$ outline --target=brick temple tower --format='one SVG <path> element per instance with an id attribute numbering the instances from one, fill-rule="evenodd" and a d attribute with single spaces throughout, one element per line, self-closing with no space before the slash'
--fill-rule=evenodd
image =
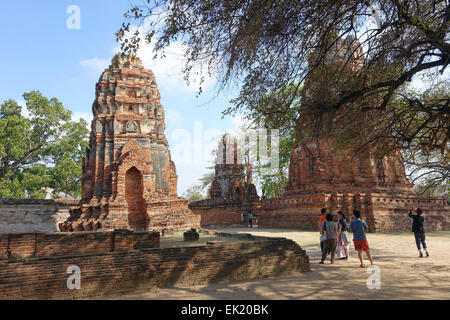
<path id="1" fill-rule="evenodd" d="M 311 136 L 307 130 L 302 130 L 304 122 L 309 124 L 310 116 L 302 114 L 297 125 L 298 137 L 291 154 L 289 172 L 289 179 L 284 195 L 274 198 L 267 198 L 243 203 L 253 210 L 258 227 L 314 229 L 318 228 L 321 208 L 328 208 L 329 212 L 342 210 L 350 220 L 354 209 L 360 209 L 372 232 L 400 232 L 410 231 L 411 223 L 408 213 L 410 209 L 421 207 L 425 211 L 428 230 L 446 230 L 450 229 L 449 208 L 446 199 L 439 197 L 423 197 L 416 195 L 412 184 L 407 180 L 403 160 L 399 152 L 378 162 L 369 154 L 357 159 L 353 158 L 351 146 L 344 146 L 339 150 L 334 150 L 326 129 L 318 136 Z M 333 71 L 341 67 L 348 72 L 354 72 L 364 66 L 364 59 L 359 45 L 353 37 L 338 41 L 331 53 L 324 57 L 325 62 L 321 69 L 306 80 L 302 103 L 309 103 L 313 107 L 329 103 L 334 97 L 340 86 L 333 77 Z M 190 208 L 201 216 L 202 225 L 226 225 L 239 223 L 239 216 L 245 207 L 236 204 L 235 197 L 231 192 L 231 200 L 226 200 L 225 196 L 230 197 L 229 186 L 239 180 L 230 165 L 217 165 L 216 174 L 211 190 L 212 199 L 191 203 Z M 310 62 L 314 64 L 314 54 Z"/>
<path id="2" fill-rule="evenodd" d="M 177 175 L 175 165 L 170 156 L 168 142 L 165 136 L 165 124 L 164 109 L 160 102 L 160 94 L 152 71 L 144 69 L 141 60 L 136 57 L 124 57 L 116 54 L 109 68 L 105 70 L 96 86 L 96 97 L 92 107 L 94 117 L 91 127 L 90 146 L 83 161 L 82 176 L 82 199 L 79 207 L 72 209 L 70 218 L 60 226 L 60 231 L 87 231 L 101 229 L 130 229 L 134 230 L 167 229 L 198 226 L 198 219 L 187 207 L 187 200 L 177 197 Z"/>
<path id="3" fill-rule="evenodd" d="M 280 198 L 262 200 L 260 218 L 260 226 L 282 227 L 317 228 L 321 208 L 327 208 L 331 211 L 342 210 L 350 220 L 354 209 L 360 210 L 371 231 L 376 232 L 405 231 L 410 230 L 410 219 L 406 216 L 410 209 L 421 207 L 427 212 L 428 226 L 430 230 L 439 230 L 449 228 L 448 216 L 449 208 L 444 198 L 421 197 L 416 195 L 413 185 L 407 179 L 402 156 L 399 152 L 380 161 L 376 161 L 369 151 L 364 157 L 356 158 L 352 157 L 353 151 L 350 145 L 338 150 L 333 149 L 326 127 L 316 136 L 309 135 L 307 131 L 302 131 L 304 123 L 309 123 L 308 115 L 303 114 L 297 125 L 298 136 L 290 157 L 289 179 L 284 196 Z M 336 75 L 345 72 L 351 73 L 359 70 L 365 65 L 361 47 L 354 37 L 337 40 L 331 51 L 325 56 L 324 65 L 319 68 L 317 73 L 306 79 L 302 103 L 315 107 L 328 104 L 336 98 L 336 93 L 346 85 L 351 85 L 352 77 L 342 84 Z M 309 63 L 315 64 L 314 54 Z M 331 119 L 336 119 L 336 114 L 330 114 Z"/>
<path id="4" fill-rule="evenodd" d="M 386 157 L 381 161 L 377 161 L 369 155 L 356 159 L 352 157 L 352 150 L 350 145 L 346 150 L 336 150 L 332 147 L 325 127 L 319 137 L 313 137 L 300 133 L 292 152 L 289 171 L 289 180 L 286 190 L 288 195 L 338 192 L 343 193 L 359 193 L 378 192 L 408 194 L 415 194 L 414 185 L 407 180 L 402 156 L 398 151 L 394 156 Z M 364 65 L 364 58 L 361 47 L 354 37 L 350 37 L 337 41 L 330 51 L 325 57 L 324 66 L 319 73 L 307 79 L 305 83 L 305 88 L 302 103 L 309 104 L 316 106 L 321 104 L 323 100 L 329 101 L 334 98 L 336 88 L 339 84 L 333 72 L 344 70 L 349 73 L 360 70 Z M 307 123 L 307 116 L 303 116 L 299 121 Z M 315 56 L 311 58 L 310 64 L 314 64 Z M 297 126 L 301 128 L 302 122 Z"/>
<path id="5" fill-rule="evenodd" d="M 217 150 L 217 159 L 215 167 L 215 177 L 211 184 L 210 194 L 211 198 L 220 198 L 242 202 L 250 200 L 259 200 L 256 189 L 253 183 L 252 172 L 252 166 L 243 164 L 241 160 L 242 156 L 238 147 L 237 139 L 227 134 L 222 137 Z"/>
<path id="6" fill-rule="evenodd" d="M 189 208 L 201 217 L 201 226 L 216 225 L 242 225 L 247 219 L 248 210 L 254 210 L 259 204 L 259 198 L 256 187 L 253 182 L 252 173 L 252 165 L 243 163 L 243 157 L 242 150 L 239 149 L 237 139 L 226 133 L 220 140 L 218 146 L 216 156 L 215 175 L 210 188 L 210 198 L 203 200 L 190 203 Z"/>

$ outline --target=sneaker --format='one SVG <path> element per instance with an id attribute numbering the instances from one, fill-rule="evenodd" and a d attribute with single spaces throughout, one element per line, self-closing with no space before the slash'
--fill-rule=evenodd
<path id="1" fill-rule="evenodd" d="M 419 258 L 423 258 L 423 254 L 424 253 L 420 252 Z"/>
<path id="2" fill-rule="evenodd" d="M 429 257 L 430 256 L 428 252 L 426 252 L 426 257 Z"/>

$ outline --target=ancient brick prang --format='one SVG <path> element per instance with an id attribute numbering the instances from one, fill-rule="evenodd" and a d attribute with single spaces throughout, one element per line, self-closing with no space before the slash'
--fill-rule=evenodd
<path id="1" fill-rule="evenodd" d="M 249 164 L 243 164 L 241 151 L 238 147 L 237 139 L 226 133 L 219 142 L 215 168 L 215 176 L 211 184 L 210 191 L 210 199 L 194 202 L 189 204 L 189 208 L 201 217 L 201 226 L 214 225 L 224 225 L 241 224 L 244 220 L 247 221 L 247 214 L 248 210 L 253 209 L 259 202 L 259 198 L 256 187 L 253 182 L 252 173 L 252 166 Z M 220 208 L 228 208 L 222 211 Z M 213 208 L 219 208 L 218 211 Z"/>
<path id="2" fill-rule="evenodd" d="M 165 132 L 164 109 L 160 102 L 160 95 L 152 71 L 144 69 L 141 60 L 135 57 L 115 55 L 109 68 L 105 70 L 96 86 L 96 96 L 93 106 L 93 119 L 91 128 L 90 146 L 83 161 L 82 180 L 82 198 L 80 206 L 71 210 L 69 219 L 60 225 L 60 231 L 88 231 L 102 229 L 128 229 L 139 230 L 192 227 L 198 225 L 198 220 L 187 207 L 187 201 L 177 197 L 177 175 L 175 165 L 171 158 Z"/>
<path id="3" fill-rule="evenodd" d="M 252 168 L 251 164 L 243 164 L 241 151 L 238 147 L 237 139 L 227 134 L 222 137 L 217 150 L 217 159 L 215 167 L 215 177 L 211 184 L 210 193 L 211 198 L 219 198 L 241 202 L 248 200 L 258 200 L 259 197 L 256 191 L 256 187 L 253 183 L 252 172 Z"/>
<path id="4" fill-rule="evenodd" d="M 297 123 L 297 140 L 292 151 L 289 170 L 289 180 L 286 190 L 287 195 L 292 195 L 326 193 L 368 193 L 372 192 L 415 195 L 414 186 L 407 180 L 402 156 L 399 152 L 380 161 L 376 161 L 369 151 L 359 158 L 354 158 L 354 151 L 350 145 L 344 146 L 337 150 L 331 146 L 328 128 L 323 128 L 313 135 L 304 129 L 310 121 L 309 114 L 302 114 Z M 338 39 L 324 58 L 324 63 L 306 79 L 303 93 L 302 102 L 313 109 L 318 108 L 324 103 L 328 104 L 336 99 L 337 91 L 345 89 L 345 82 L 337 76 L 346 71 L 349 75 L 364 68 L 364 55 L 359 42 L 351 36 L 345 39 Z M 310 65 L 315 65 L 317 58 L 314 54 L 310 61 Z M 336 112 L 329 116 L 336 120 Z M 352 108 L 353 104 L 347 107 Z"/>
<path id="5" fill-rule="evenodd" d="M 304 122 L 308 123 L 308 115 L 302 114 L 297 125 L 298 137 L 291 154 L 289 170 L 289 180 L 283 196 L 278 198 L 248 201 L 241 201 L 229 186 L 242 179 L 228 166 L 216 167 L 216 175 L 211 188 L 211 199 L 189 204 L 192 210 L 200 215 L 202 226 L 235 224 L 243 220 L 241 214 L 246 218 L 246 209 L 253 209 L 254 224 L 260 227 L 268 227 L 314 229 L 318 228 L 321 208 L 326 208 L 330 211 L 342 210 L 350 220 L 354 209 L 360 210 L 363 217 L 368 223 L 371 232 L 403 232 L 411 230 L 411 220 L 407 215 L 409 210 L 420 207 L 425 213 L 427 230 L 450 230 L 449 213 L 450 209 L 445 198 L 420 197 L 416 195 L 413 185 L 407 179 L 402 156 L 399 152 L 378 162 L 370 153 L 360 158 L 354 158 L 351 146 L 346 146 L 339 150 L 333 149 L 326 128 L 316 136 L 309 135 L 307 130 L 302 132 Z M 320 71 L 327 72 L 335 67 L 343 67 L 349 72 L 357 71 L 364 66 L 364 58 L 359 44 L 352 38 L 336 41 L 334 48 L 325 58 L 325 65 Z M 306 79 L 302 103 L 316 105 L 336 95 L 336 88 L 339 84 L 325 74 L 318 73 Z M 314 64 L 317 56 L 313 56 L 310 62 Z"/>
<path id="6" fill-rule="evenodd" d="M 383 161 L 378 163 L 372 158 L 353 159 L 350 152 L 341 156 L 334 150 L 332 150 L 326 138 L 322 138 L 319 142 L 298 141 L 296 146 L 293 150 L 291 157 L 289 171 L 289 181 L 285 191 L 289 195 L 341 192 L 354 193 L 361 193 L 374 192 L 407 194 L 411 195 L 415 194 L 414 189 L 414 185 L 407 180 L 404 166 L 402 158 L 400 154 L 390 157 L 386 157 Z"/>

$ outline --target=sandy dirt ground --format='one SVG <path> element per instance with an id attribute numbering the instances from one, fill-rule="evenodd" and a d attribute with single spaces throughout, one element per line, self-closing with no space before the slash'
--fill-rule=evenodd
<path id="1" fill-rule="evenodd" d="M 418 299 L 450 299 L 450 232 L 429 232 L 426 239 L 430 254 L 429 258 L 419 258 L 412 233 L 398 234 L 368 234 L 368 239 L 375 265 L 379 268 L 380 289 L 375 288 L 377 283 L 373 279 L 375 270 L 368 268 L 364 269 L 360 268 L 357 254 L 352 245 L 350 247 L 350 257 L 348 261 L 335 261 L 335 264 L 330 264 L 329 257 L 324 265 L 320 265 L 320 250 L 318 240 L 318 232 L 280 229 L 260 229 L 235 228 L 220 230 L 227 231 L 249 233 L 265 236 L 285 237 L 296 241 L 300 246 L 306 250 L 311 262 L 311 272 L 290 276 L 240 282 L 225 283 L 203 286 L 177 287 L 139 294 L 133 294 L 110 298 L 117 299 L 203 299 L 235 300 L 294 299 Z M 370 265 L 367 259 L 365 265 Z M 368 289 L 368 282 L 372 288 Z"/>

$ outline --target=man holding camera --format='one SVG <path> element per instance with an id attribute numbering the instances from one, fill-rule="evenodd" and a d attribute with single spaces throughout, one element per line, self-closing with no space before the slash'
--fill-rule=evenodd
<path id="1" fill-rule="evenodd" d="M 417 208 L 416 213 L 418 214 L 414 215 L 411 209 L 408 216 L 413 219 L 412 230 L 414 233 L 416 243 L 419 253 L 419 258 L 424 258 L 423 254 L 421 250 L 421 244 L 426 253 L 426 257 L 429 257 L 425 240 L 425 233 L 423 225 L 424 221 L 424 217 L 422 216 L 423 212 L 422 208 Z"/>

